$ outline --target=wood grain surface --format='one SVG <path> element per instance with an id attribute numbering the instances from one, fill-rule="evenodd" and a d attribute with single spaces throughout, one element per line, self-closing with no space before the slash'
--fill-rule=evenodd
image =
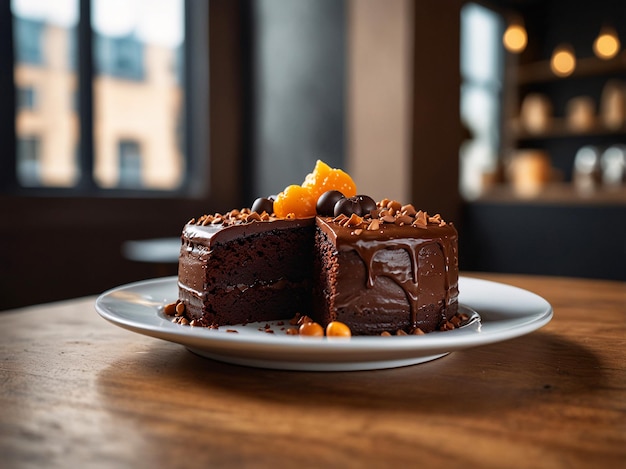
<path id="1" fill-rule="evenodd" d="M 106 322 L 94 312 L 94 298 L 84 298 L 0 313 L 0 467 L 391 467 L 594 467 L 626 468 L 626 283 L 557 278 L 477 274 L 473 276 L 519 286 L 543 296 L 554 306 L 554 320 L 544 328 L 520 338 L 454 353 L 429 363 L 397 369 L 360 372 L 299 372 L 256 369 L 224 364 L 198 357 L 179 345 L 131 333 Z"/>

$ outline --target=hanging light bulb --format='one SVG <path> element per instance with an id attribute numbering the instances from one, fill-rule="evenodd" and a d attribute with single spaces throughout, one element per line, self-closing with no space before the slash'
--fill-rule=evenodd
<path id="1" fill-rule="evenodd" d="M 608 60 L 616 56 L 620 48 L 620 41 L 614 28 L 607 26 L 602 27 L 598 36 L 595 40 L 593 46 L 594 53 L 599 58 Z"/>
<path id="2" fill-rule="evenodd" d="M 572 74 L 576 66 L 576 60 L 573 49 L 572 47 L 566 44 L 561 44 L 555 48 L 550 63 L 550 67 L 553 73 L 561 77 L 565 77 Z"/>
<path id="3" fill-rule="evenodd" d="M 519 53 L 523 51 L 527 44 L 527 33 L 525 29 L 523 19 L 516 17 L 509 22 L 508 26 L 503 35 L 503 44 L 507 50 L 513 53 Z"/>

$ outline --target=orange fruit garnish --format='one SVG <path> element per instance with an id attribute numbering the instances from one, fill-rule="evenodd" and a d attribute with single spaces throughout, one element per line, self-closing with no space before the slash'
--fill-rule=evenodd
<path id="1" fill-rule="evenodd" d="M 307 336 L 320 337 L 324 336 L 324 330 L 321 325 L 315 322 L 308 322 L 302 324 L 299 328 L 299 334 L 303 336 Z"/>
<path id="2" fill-rule="evenodd" d="M 335 190 L 339 191 L 346 197 L 352 197 L 356 195 L 356 185 L 350 176 L 342 170 L 332 168 L 320 160 L 318 160 L 312 173 L 308 174 L 303 182 L 302 187 L 309 189 L 315 201 L 325 192 L 331 190 Z"/>
<path id="3" fill-rule="evenodd" d="M 282 192 L 278 194 L 273 206 L 275 215 L 281 218 L 285 218 L 288 214 L 293 213 L 296 218 L 303 218 L 314 217 L 316 214 L 316 203 L 317 199 L 313 197 L 308 189 L 297 185 L 290 185 Z"/>
<path id="4" fill-rule="evenodd" d="M 338 190 L 346 197 L 352 197 L 356 195 L 356 186 L 352 179 L 348 174 L 341 170 L 332 168 L 322 161 L 318 160 L 312 173 L 308 174 L 301 186 L 295 185 L 288 186 L 283 192 L 279 193 L 273 205 L 273 209 L 276 216 L 280 218 L 285 218 L 292 213 L 290 217 L 301 218 L 315 217 L 316 213 L 316 206 L 318 198 L 324 193 L 331 190 Z"/>
<path id="5" fill-rule="evenodd" d="M 326 330 L 326 335 L 329 337 L 351 337 L 351 331 L 349 327 L 345 324 L 341 322 L 337 321 L 332 321 L 327 325 Z"/>

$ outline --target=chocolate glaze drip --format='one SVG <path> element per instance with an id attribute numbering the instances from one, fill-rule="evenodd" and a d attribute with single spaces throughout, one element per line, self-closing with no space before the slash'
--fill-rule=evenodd
<path id="1" fill-rule="evenodd" d="M 362 260 L 367 270 L 367 288 L 373 288 L 377 277 L 387 277 L 394 281 L 405 293 L 410 309 L 410 321 L 413 327 L 417 327 L 420 295 L 430 291 L 440 298 L 444 298 L 442 316 L 445 316 L 445 310 L 456 298 L 456 291 L 458 280 L 458 261 L 456 248 L 457 233 L 451 223 L 443 226 L 431 225 L 425 227 L 399 226 L 392 224 L 381 224 L 378 231 L 363 231 L 357 235 L 352 228 L 342 226 L 328 219 L 318 219 L 318 225 L 334 242 L 338 250 L 342 251 L 354 250 Z M 433 291 L 441 289 L 434 286 L 420 284 L 419 256 L 423 248 L 433 245 L 438 246 L 444 259 L 443 291 Z M 384 251 L 401 249 L 409 255 L 411 274 L 407 277 L 405 273 L 396 271 L 381 262 L 375 263 L 375 257 Z"/>

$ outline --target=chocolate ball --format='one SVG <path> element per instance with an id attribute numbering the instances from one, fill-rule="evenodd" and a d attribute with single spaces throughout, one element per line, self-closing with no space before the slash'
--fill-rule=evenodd
<path id="1" fill-rule="evenodd" d="M 264 212 L 271 214 L 273 213 L 273 201 L 268 198 L 257 198 L 254 202 L 251 208 L 251 212 L 258 212 L 256 213 L 261 214 Z"/>
<path id="2" fill-rule="evenodd" d="M 334 208 L 336 203 L 340 200 L 345 198 L 343 194 L 339 191 L 335 190 L 331 190 L 323 193 L 318 199 L 316 206 L 316 210 L 318 215 L 323 216 L 334 216 Z"/>
<path id="3" fill-rule="evenodd" d="M 357 215 L 363 216 L 368 214 L 377 208 L 376 202 L 370 197 L 366 195 L 358 195 L 354 197 L 359 201 L 361 212 Z"/>
<path id="4" fill-rule="evenodd" d="M 355 214 L 359 215 L 361 210 L 360 204 L 358 200 L 354 198 L 344 198 L 337 201 L 334 207 L 334 216 L 338 216 L 341 214 L 348 216 Z"/>

